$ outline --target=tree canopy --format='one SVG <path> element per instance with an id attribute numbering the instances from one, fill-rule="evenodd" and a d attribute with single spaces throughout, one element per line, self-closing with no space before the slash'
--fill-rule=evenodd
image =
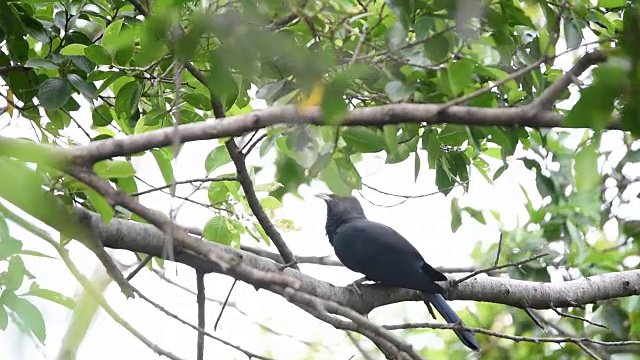
<path id="1" fill-rule="evenodd" d="M 37 296 L 81 312 L 80 301 L 56 289 L 41 288 L 26 264 L 44 254 L 28 249 L 27 242 L 47 242 L 74 275 L 90 299 L 156 353 L 177 360 L 179 351 L 155 342 L 121 318 L 102 294 L 108 283 L 93 283 L 76 267 L 66 248 L 71 240 L 81 242 L 94 253 L 126 297 L 144 299 L 169 316 L 173 315 L 132 285 L 138 271 L 156 271 L 172 260 L 197 271 L 197 324 L 179 320 L 196 331 L 198 360 L 207 354 L 203 338 L 216 338 L 248 358 L 272 358 L 222 340 L 213 332 L 214 315 L 204 312 L 204 276 L 226 277 L 274 293 L 321 321 L 350 334 L 357 358 L 421 359 L 470 357 L 449 329 L 456 326 L 436 322 L 387 325 L 365 316 L 382 305 L 421 300 L 416 292 L 365 284 L 358 290 L 333 285 L 302 272 L 299 265 L 342 266 L 334 257 L 296 255 L 287 240 L 298 225 L 278 214 L 281 207 L 307 187 L 324 187 L 339 195 L 356 194 L 365 188 L 405 203 L 421 196 L 398 189 L 377 189 L 364 182 L 361 166 L 375 156 L 390 165 L 408 162 L 414 170 L 402 175 L 417 181 L 419 175 L 432 173 L 436 189 L 448 199 L 452 233 L 471 222 L 500 228 L 499 240 L 475 245 L 471 267 L 441 269 L 450 274 L 448 300 L 474 300 L 473 306 L 461 313 L 481 344 L 480 358 L 499 359 L 532 357 L 609 359 L 618 354 L 640 359 L 638 242 L 640 223 L 638 210 L 640 146 L 640 12 L 635 1 L 395 0 L 274 1 L 166 0 L 0 0 L 0 240 L 0 329 L 16 326 L 45 346 L 48 321 L 32 300 Z M 535 177 L 535 187 L 522 187 L 528 219 L 514 227 L 503 226 L 499 210 L 465 206 L 465 195 L 475 183 L 491 183 L 521 164 Z M 176 207 L 167 212 L 144 203 L 145 196 L 162 192 L 172 199 L 200 207 L 211 215 L 202 228 L 176 222 Z M 208 153 L 203 163 L 189 163 L 205 176 L 187 179 L 175 170 L 185 145 L 204 140 Z M 68 332 L 80 340 L 64 343 L 59 358 L 74 359 L 86 328 L 71 324 Z M 165 183 L 152 186 L 136 160 L 150 156 Z M 126 270 L 105 248 L 135 252 L 139 266 Z M 440 350 L 412 342 L 413 334 L 424 334 L 426 328 L 448 346 Z M 309 358 L 331 356 L 331 350 L 309 347 Z M 16 237 L 14 225 L 33 234 L 28 240 Z M 197 191 L 206 191 L 206 203 L 194 199 Z M 83 313 L 90 323 L 96 311 Z M 227 290 L 214 289 L 222 299 Z"/>

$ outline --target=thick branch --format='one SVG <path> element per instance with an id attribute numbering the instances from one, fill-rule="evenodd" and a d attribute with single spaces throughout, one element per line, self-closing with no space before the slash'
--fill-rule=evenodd
<path id="1" fill-rule="evenodd" d="M 87 145 L 72 147 L 67 150 L 57 150 L 82 163 L 91 163 L 105 159 L 132 154 L 152 149 L 171 145 L 176 134 L 183 143 L 187 142 L 241 135 L 259 129 L 281 124 L 321 124 L 320 108 L 313 108 L 300 112 L 295 105 L 279 106 L 218 120 L 181 125 L 178 129 L 166 128 L 120 138 L 115 138 L 92 142 Z M 441 105 L 433 104 L 393 104 L 356 109 L 347 114 L 341 125 L 348 126 L 365 125 L 380 126 L 386 124 L 413 123 L 438 124 L 443 123 L 483 126 L 524 126 L 540 128 L 562 127 L 563 115 L 550 111 L 532 111 L 527 108 L 482 108 L 453 106 L 440 113 Z M 39 158 L 32 156 L 28 157 L 17 151 L 12 151 L 16 146 L 24 141 L 0 136 L 0 155 L 19 157 L 26 161 L 40 162 Z M 608 129 L 620 129 L 620 123 L 612 122 L 608 125 Z"/>
<path id="2" fill-rule="evenodd" d="M 560 283 L 546 283 L 489 277 L 470 279 L 449 290 L 447 298 L 451 300 L 471 300 L 498 303 L 521 308 L 548 309 L 554 307 L 572 307 L 609 299 L 636 295 L 640 295 L 640 270 L 632 270 L 612 273 Z M 421 296 L 417 292 L 400 289 L 391 289 L 373 285 L 360 285 L 361 294 L 350 287 L 338 287 L 288 268 L 283 270 L 278 263 L 247 252 L 213 243 L 203 242 L 202 246 L 209 248 L 211 252 L 225 253 L 242 259 L 242 264 L 255 270 L 284 275 L 300 281 L 300 291 L 349 307 L 361 313 L 367 313 L 378 307 L 403 301 L 419 301 Z M 166 235 L 152 226 L 115 219 L 109 224 L 105 225 L 99 216 L 77 207 L 76 213 L 86 214 L 80 218 L 87 220 L 87 225 L 95 228 L 104 240 L 105 246 L 157 255 L 161 254 Z M 219 272 L 219 267 L 209 260 L 201 258 L 187 251 L 176 251 L 176 260 L 198 270 L 209 272 Z M 250 276 L 241 274 L 229 274 L 242 281 L 259 286 Z"/>

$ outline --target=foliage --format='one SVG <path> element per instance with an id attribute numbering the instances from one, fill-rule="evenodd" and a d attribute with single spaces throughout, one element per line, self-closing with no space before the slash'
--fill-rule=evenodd
<path id="1" fill-rule="evenodd" d="M 446 1 L 442 0 L 334 1 L 174 1 L 70 0 L 56 2 L 46 0 L 0 1 L 0 69 L 7 114 L 31 123 L 42 144 L 75 145 L 69 129 L 79 129 L 87 135 L 83 143 L 138 134 L 214 118 L 218 98 L 228 117 L 253 111 L 258 98 L 270 106 L 301 103 L 301 107 L 320 106 L 323 124 L 337 124 L 349 110 L 395 103 L 446 103 L 496 83 L 517 70 L 533 65 L 530 70 L 470 99 L 466 105 L 483 108 L 506 108 L 530 104 L 563 75 L 559 60 L 593 47 L 609 50 L 609 60 L 596 68 L 586 85 L 581 84 L 579 101 L 569 109 L 559 107 L 567 127 L 589 127 L 581 130 L 439 124 L 391 123 L 381 126 L 276 126 L 242 137 L 251 177 L 275 165 L 273 182 L 255 185 L 261 207 L 273 217 L 285 194 L 296 194 L 300 186 L 320 181 L 337 194 L 349 194 L 364 187 L 357 165 L 370 154 L 383 155 L 387 164 L 413 161 L 415 173 L 434 172 L 437 188 L 447 196 L 456 185 L 468 190 L 470 179 L 492 183 L 510 167 L 520 163 L 536 175 L 537 194 L 526 193 L 529 220 L 514 229 L 502 229 L 501 262 L 517 261 L 545 252 L 550 256 L 507 271 L 511 278 L 549 282 L 551 269 L 566 279 L 636 268 L 640 219 L 625 214 L 624 209 L 637 205 L 638 192 L 633 167 L 640 159 L 636 138 L 640 132 L 638 96 L 640 92 L 640 13 L 633 2 L 611 0 L 589 1 Z M 39 288 L 20 258 L 37 254 L 23 250 L 0 215 L 0 263 L 8 263 L 0 277 L 0 329 L 5 329 L 10 319 L 45 341 L 45 321 L 28 297 L 39 296 L 72 307 L 73 301 L 51 290 Z M 244 189 L 236 180 L 210 181 L 206 186 L 212 216 L 203 229 L 204 239 L 238 247 L 249 238 L 271 245 L 264 228 L 254 217 Z M 602 302 L 586 309 L 567 309 L 573 315 L 598 319 L 609 327 L 604 330 L 573 319 L 562 319 L 566 333 L 606 340 L 637 339 L 640 330 L 633 320 L 640 315 L 635 297 Z M 110 204 L 91 188 L 55 169 L 39 166 L 37 170 L 51 193 L 68 205 L 80 204 L 108 218 L 114 214 Z M 93 170 L 126 194 L 138 194 L 140 178 L 131 160 L 142 152 L 96 163 Z M 514 317 L 508 332 L 518 335 L 543 336 L 525 315 L 516 311 L 483 304 L 474 312 L 479 324 L 490 330 L 502 315 Z M 202 169 L 208 177 L 232 177 L 227 168 L 232 161 L 222 139 L 213 142 Z M 500 224 L 500 214 L 464 206 L 464 197 L 451 199 L 452 232 L 470 219 L 486 224 L 491 216 Z M 180 153 L 179 145 L 150 150 L 167 185 L 174 182 L 173 161 Z M 528 344 L 517 349 L 520 355 L 556 358 L 578 356 L 578 348 Z M 492 266 L 498 243 L 486 248 L 479 244 L 472 255 L 478 267 Z M 503 358 L 513 344 L 486 338 L 487 358 Z M 627 131 L 617 138 L 606 131 L 613 112 Z M 207 75 L 204 82 L 182 66 L 187 61 Z M 283 231 L 296 228 L 289 220 L 273 221 Z M 82 111 L 91 113 L 90 128 L 78 117 Z M 616 152 L 604 147 L 605 139 L 616 142 Z M 140 16 L 141 8 L 151 6 L 151 16 Z M 141 220 L 119 210 L 115 216 Z M 443 332 L 442 337 L 454 345 L 456 339 Z M 558 100 L 569 99 L 570 91 L 564 91 Z M 493 159 L 499 160 L 499 167 L 489 166 Z"/>

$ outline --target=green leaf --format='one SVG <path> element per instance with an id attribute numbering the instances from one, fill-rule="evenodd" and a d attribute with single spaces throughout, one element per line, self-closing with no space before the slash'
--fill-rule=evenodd
<path id="1" fill-rule="evenodd" d="M 575 156 L 574 168 L 575 174 L 576 186 L 578 191 L 597 191 L 601 180 L 598 170 L 597 162 L 599 154 L 597 144 L 591 142 L 590 144 L 582 147 L 578 151 Z"/>
<path id="2" fill-rule="evenodd" d="M 173 170 L 171 162 L 172 157 L 173 157 L 170 151 L 166 149 L 162 149 L 158 150 L 151 150 L 151 152 L 154 157 L 165 182 L 165 184 L 170 184 L 174 182 Z"/>
<path id="3" fill-rule="evenodd" d="M 44 319 L 38 308 L 26 299 L 17 297 L 13 294 L 10 296 L 3 296 L 5 305 L 16 314 L 25 325 L 41 343 L 44 343 L 46 336 L 46 329 Z"/>
<path id="4" fill-rule="evenodd" d="M 482 212 L 476 209 L 468 207 L 464 207 L 466 208 L 461 209 L 468 213 L 471 217 L 482 224 L 486 225 L 486 221 Z"/>
<path id="5" fill-rule="evenodd" d="M 257 223 L 253 223 L 253 226 L 256 231 L 267 245 L 269 246 L 271 245 L 271 241 L 261 225 Z"/>
<path id="6" fill-rule="evenodd" d="M 348 157 L 344 157 L 335 160 L 337 167 L 338 173 L 343 182 L 352 189 L 362 189 L 362 184 L 360 175 L 355 167 L 351 161 Z"/>
<path id="7" fill-rule="evenodd" d="M 203 235 L 205 239 L 226 245 L 230 245 L 235 238 L 234 234 L 230 231 L 230 225 L 228 219 L 222 216 L 217 216 L 210 219 L 205 225 L 203 231 Z"/>
<path id="8" fill-rule="evenodd" d="M 116 97 L 115 106 L 115 112 L 119 118 L 128 119 L 132 116 L 135 110 L 138 106 L 142 91 L 142 86 L 136 81 L 131 81 L 122 86 L 122 88 L 118 92 Z"/>
<path id="9" fill-rule="evenodd" d="M 208 188 L 208 197 L 210 205 L 215 205 L 223 202 L 227 200 L 229 196 L 229 191 L 225 185 L 221 182 L 212 182 Z"/>
<path id="10" fill-rule="evenodd" d="M 434 63 L 439 63 L 443 61 L 449 54 L 449 50 L 450 44 L 448 39 L 444 36 L 438 36 L 428 40 L 424 45 L 425 55 Z"/>
<path id="11" fill-rule="evenodd" d="M 418 151 L 415 151 L 414 154 L 414 182 L 417 182 L 418 175 L 419 175 L 421 164 L 420 157 Z"/>
<path id="12" fill-rule="evenodd" d="M 86 189 L 85 192 L 89 200 L 96 211 L 100 214 L 102 218 L 105 223 L 109 223 L 114 215 L 114 210 L 105 198 L 93 189 Z"/>
<path id="13" fill-rule="evenodd" d="M 347 196 L 351 195 L 352 188 L 345 183 L 342 179 L 338 172 L 338 167 L 335 160 L 331 160 L 324 170 L 320 171 L 320 176 L 325 182 L 330 191 L 338 195 L 343 196 Z"/>
<path id="14" fill-rule="evenodd" d="M 438 138 L 443 144 L 451 146 L 461 146 L 467 139 L 467 131 L 466 126 L 451 124 L 447 124 L 444 128 L 439 134 Z"/>
<path id="15" fill-rule="evenodd" d="M 124 76 L 124 74 L 120 72 L 116 72 L 109 76 L 100 86 L 96 92 L 96 95 L 99 95 L 117 80 L 122 77 Z"/>
<path id="16" fill-rule="evenodd" d="M 25 295 L 35 296 L 61 305 L 70 309 L 74 309 L 76 304 L 75 300 L 62 294 L 55 291 L 46 289 L 40 288 L 38 284 L 34 282 L 31 286 L 29 290 Z"/>
<path id="17" fill-rule="evenodd" d="M 99 127 L 108 126 L 113 120 L 112 114 L 109 106 L 105 104 L 101 104 L 93 109 L 92 114 L 92 122 L 95 127 Z"/>
<path id="18" fill-rule="evenodd" d="M 115 45 L 117 42 L 120 31 L 122 26 L 123 20 L 119 20 L 113 22 L 107 26 L 103 33 L 101 41 L 102 46 L 111 51 L 115 50 Z"/>
<path id="19" fill-rule="evenodd" d="M 385 85 L 385 92 L 389 98 L 390 102 L 400 102 L 404 100 L 406 96 L 410 94 L 409 90 L 406 88 L 404 84 L 399 81 L 391 81 Z"/>
<path id="20" fill-rule="evenodd" d="M 472 81 L 472 77 L 475 66 L 471 61 L 462 59 L 451 64 L 447 74 L 449 81 L 449 85 L 453 95 L 458 95 L 462 93 L 467 86 L 471 85 Z"/>
<path id="21" fill-rule="evenodd" d="M 284 186 L 283 184 L 276 182 L 270 182 L 272 183 L 268 183 L 254 186 L 254 191 L 257 192 L 272 192 Z"/>
<path id="22" fill-rule="evenodd" d="M 124 66 L 128 65 L 134 54 L 135 48 L 133 43 L 130 43 L 119 47 L 116 51 L 114 57 L 116 65 Z"/>
<path id="23" fill-rule="evenodd" d="M 271 211 L 280 208 L 282 204 L 279 200 L 274 197 L 270 196 L 259 200 L 262 207 L 267 211 Z"/>
<path id="24" fill-rule="evenodd" d="M 84 56 L 84 50 L 86 47 L 86 45 L 80 44 L 70 44 L 60 50 L 60 54 L 67 56 Z"/>
<path id="25" fill-rule="evenodd" d="M 210 58 L 210 70 L 208 78 L 208 86 L 214 97 L 218 98 L 222 104 L 224 104 L 226 110 L 230 109 L 235 102 L 239 93 L 238 86 L 230 71 L 228 65 L 223 61 L 224 56 L 219 49 L 212 52 Z"/>
<path id="26" fill-rule="evenodd" d="M 574 49 L 581 45 L 582 39 L 582 31 L 577 25 L 575 20 L 568 17 L 564 17 L 563 20 L 563 26 L 566 44 L 567 44 L 567 49 Z"/>
<path id="27" fill-rule="evenodd" d="M 96 95 L 97 89 L 93 83 L 86 82 L 83 78 L 76 74 L 68 74 L 67 79 L 71 84 L 75 88 L 90 102 Z"/>
<path id="28" fill-rule="evenodd" d="M 134 168 L 131 163 L 127 161 L 117 160 L 104 160 L 94 164 L 94 170 L 96 174 L 100 176 L 108 179 L 117 178 L 125 178 L 133 176 L 136 173 Z"/>
<path id="29" fill-rule="evenodd" d="M 7 259 L 13 255 L 18 254 L 21 250 L 23 245 L 21 241 L 11 237 L 7 234 L 0 238 L 0 260 L 4 260 Z"/>
<path id="30" fill-rule="evenodd" d="M 37 96 L 40 103 L 44 108 L 51 110 L 59 108 L 66 104 L 71 97 L 72 91 L 70 84 L 65 80 L 58 78 L 48 78 L 40 85 Z"/>
<path id="31" fill-rule="evenodd" d="M 368 153 L 373 153 L 381 151 L 385 149 L 385 139 L 376 131 L 364 126 L 356 126 L 354 127 L 350 127 L 342 131 L 342 137 L 347 144 L 359 152 Z"/>
<path id="32" fill-rule="evenodd" d="M 44 69 L 51 70 L 55 70 L 59 68 L 57 65 L 50 61 L 45 59 L 35 58 L 30 58 L 24 65 L 24 67 L 29 68 Z"/>
<path id="33" fill-rule="evenodd" d="M 600 7 L 612 9 L 610 8 L 616 8 L 625 6 L 626 2 L 626 0 L 598 0 L 597 6 Z"/>
<path id="34" fill-rule="evenodd" d="M 6 310 L 3 304 L 1 302 L 0 305 L 0 330 L 6 330 L 6 329 L 8 325 L 8 315 Z"/>
<path id="35" fill-rule="evenodd" d="M 224 145 L 220 145 L 212 150 L 207 156 L 205 160 L 205 169 L 208 175 L 216 169 L 226 164 L 231 162 L 231 159 L 227 150 Z"/>
<path id="36" fill-rule="evenodd" d="M 22 284 L 27 271 L 21 257 L 17 256 L 12 256 L 9 261 L 8 269 L 5 275 L 5 286 L 6 290 L 13 292 L 18 290 Z"/>
<path id="37" fill-rule="evenodd" d="M 450 176 L 445 168 L 445 164 L 446 160 L 444 157 L 440 157 L 436 163 L 436 183 L 438 190 L 446 196 L 451 190 L 454 184 L 454 179 Z"/>
<path id="38" fill-rule="evenodd" d="M 387 151 L 390 152 L 394 152 L 398 147 L 398 135 L 397 137 L 398 130 L 398 126 L 394 124 L 388 124 L 383 126 L 383 133 Z"/>
<path id="39" fill-rule="evenodd" d="M 115 180 L 118 189 L 128 194 L 138 193 L 138 188 L 134 176 L 130 176 L 130 177 L 119 178 Z"/>
<path id="40" fill-rule="evenodd" d="M 100 45 L 96 44 L 91 44 L 93 45 L 87 46 L 84 50 L 84 56 L 91 61 L 98 65 L 112 65 L 112 58 L 110 53 L 105 48 Z"/>
<path id="41" fill-rule="evenodd" d="M 460 228 L 462 220 L 461 217 L 461 212 L 458 204 L 458 200 L 457 198 L 453 198 L 451 202 L 450 212 L 451 214 L 451 229 L 454 233 Z"/>

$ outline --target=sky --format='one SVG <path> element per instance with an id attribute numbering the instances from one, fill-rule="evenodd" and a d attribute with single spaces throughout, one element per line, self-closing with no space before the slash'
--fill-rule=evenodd
<path id="1" fill-rule="evenodd" d="M 496 181 L 490 185 L 473 168 L 468 194 L 455 188 L 448 197 L 440 194 L 414 199 L 396 207 L 380 207 L 360 199 L 369 219 L 391 226 L 407 238 L 432 266 L 472 266 L 469 254 L 479 241 L 487 246 L 498 241 L 500 228 L 513 229 L 527 219 L 524 196 L 520 187 L 528 188 L 534 204 L 541 201 L 537 195 L 534 175 L 517 161 Z M 317 342 L 317 358 L 347 359 L 359 353 L 343 332 L 317 320 L 280 297 L 239 283 L 230 298 L 248 317 L 231 308 L 225 310 L 216 335 L 255 353 L 280 359 L 300 359 L 309 354 L 310 347 L 300 341 Z M 104 295 L 122 317 L 155 343 L 185 359 L 195 359 L 196 332 L 168 317 L 140 299 L 127 300 L 112 283 Z M 300 230 L 281 233 L 296 255 L 332 255 L 333 251 L 325 235 L 325 203 L 312 195 L 327 190 L 323 184 L 315 182 L 300 189 L 301 199 L 288 195 L 284 198 L 283 207 L 275 212 L 276 219 L 291 219 Z M 0 359 L 55 359 L 71 318 L 71 311 L 59 305 L 36 298 L 31 298 L 46 318 L 47 338 L 44 346 L 32 338 L 23 336 L 13 323 L 0 337 Z M 413 178 L 413 157 L 400 164 L 384 165 L 384 153 L 371 156 L 356 164 L 365 184 L 385 191 L 408 195 L 428 194 L 437 191 L 434 178 L 435 172 L 427 168 L 426 153 L 421 151 L 423 167 L 416 182 Z M 79 350 L 78 359 L 106 359 L 121 358 L 154 359 L 159 357 L 100 310 Z M 147 270 L 142 270 L 132 281 L 134 286 L 172 312 L 191 323 L 196 324 L 195 296 L 166 282 Z M 41 287 L 53 289 L 69 296 L 76 296 L 82 291 L 61 260 L 25 257 L 25 263 Z M 177 180 L 205 177 L 204 160 L 208 152 L 219 144 L 215 140 L 185 144 L 174 168 Z M 407 321 L 430 321 L 423 303 L 391 304 L 373 311 L 370 319 L 381 324 L 395 324 Z M 487 225 L 480 224 L 465 215 L 460 229 L 453 234 L 450 225 L 450 200 L 457 197 L 461 207 L 468 206 L 481 210 L 495 210 L 501 214 L 501 224 L 486 215 Z M 346 269 L 302 264 L 301 271 L 336 285 L 345 285 L 362 276 Z M 94 255 L 81 245 L 74 242 L 68 245 L 72 259 L 85 275 L 104 275 Z M 213 214 L 188 202 L 181 207 L 176 220 L 181 225 L 202 227 Z M 211 273 L 205 279 L 207 296 L 222 301 L 231 286 L 232 278 Z M 151 184 L 164 185 L 152 156 L 146 155 L 132 160 L 138 173 Z M 33 136 L 30 126 L 25 119 L 8 119 L 8 113 L 0 116 L 1 133 L 5 136 Z M 165 276 L 195 291 L 195 272 L 187 267 L 166 262 Z M 55 252 L 45 242 L 30 235 L 18 227 L 11 225 L 11 235 L 24 241 L 24 247 L 55 256 Z M 205 353 L 216 358 L 246 359 L 245 355 L 207 338 Z M 181 203 L 157 192 L 140 198 L 143 204 L 164 212 Z M 415 345 L 442 346 L 434 330 L 406 339 Z M 361 193 L 375 204 L 393 205 L 399 200 L 365 188 Z M 211 332 L 220 307 L 215 302 L 207 302 L 207 329 Z M 110 252 L 121 262 L 132 265 L 135 259 L 130 252 L 118 250 Z M 256 184 L 272 182 L 273 170 L 266 169 L 255 180 Z M 575 60 L 571 53 L 556 61 L 556 67 L 568 68 Z M 86 109 L 76 114 L 83 125 L 91 123 L 91 115 Z M 283 335 L 266 334 L 256 323 L 266 324 Z M 206 189 L 195 194 L 193 198 L 207 203 Z M 248 237 L 242 239 L 244 244 L 264 247 Z M 454 301 L 452 307 L 474 306 L 469 302 Z M 234 171 L 230 164 L 216 171 L 221 174 Z M 568 108 L 577 98 L 575 92 L 566 103 Z M 190 187 L 185 185 L 178 194 L 188 195 Z M 499 165 L 499 161 L 488 159 L 494 171 Z M 256 99 L 252 105 L 257 109 L 265 105 Z M 251 164 L 258 160 L 254 153 L 247 161 Z M 614 135 L 608 144 L 615 148 Z M 139 183 L 140 190 L 147 188 Z"/>

